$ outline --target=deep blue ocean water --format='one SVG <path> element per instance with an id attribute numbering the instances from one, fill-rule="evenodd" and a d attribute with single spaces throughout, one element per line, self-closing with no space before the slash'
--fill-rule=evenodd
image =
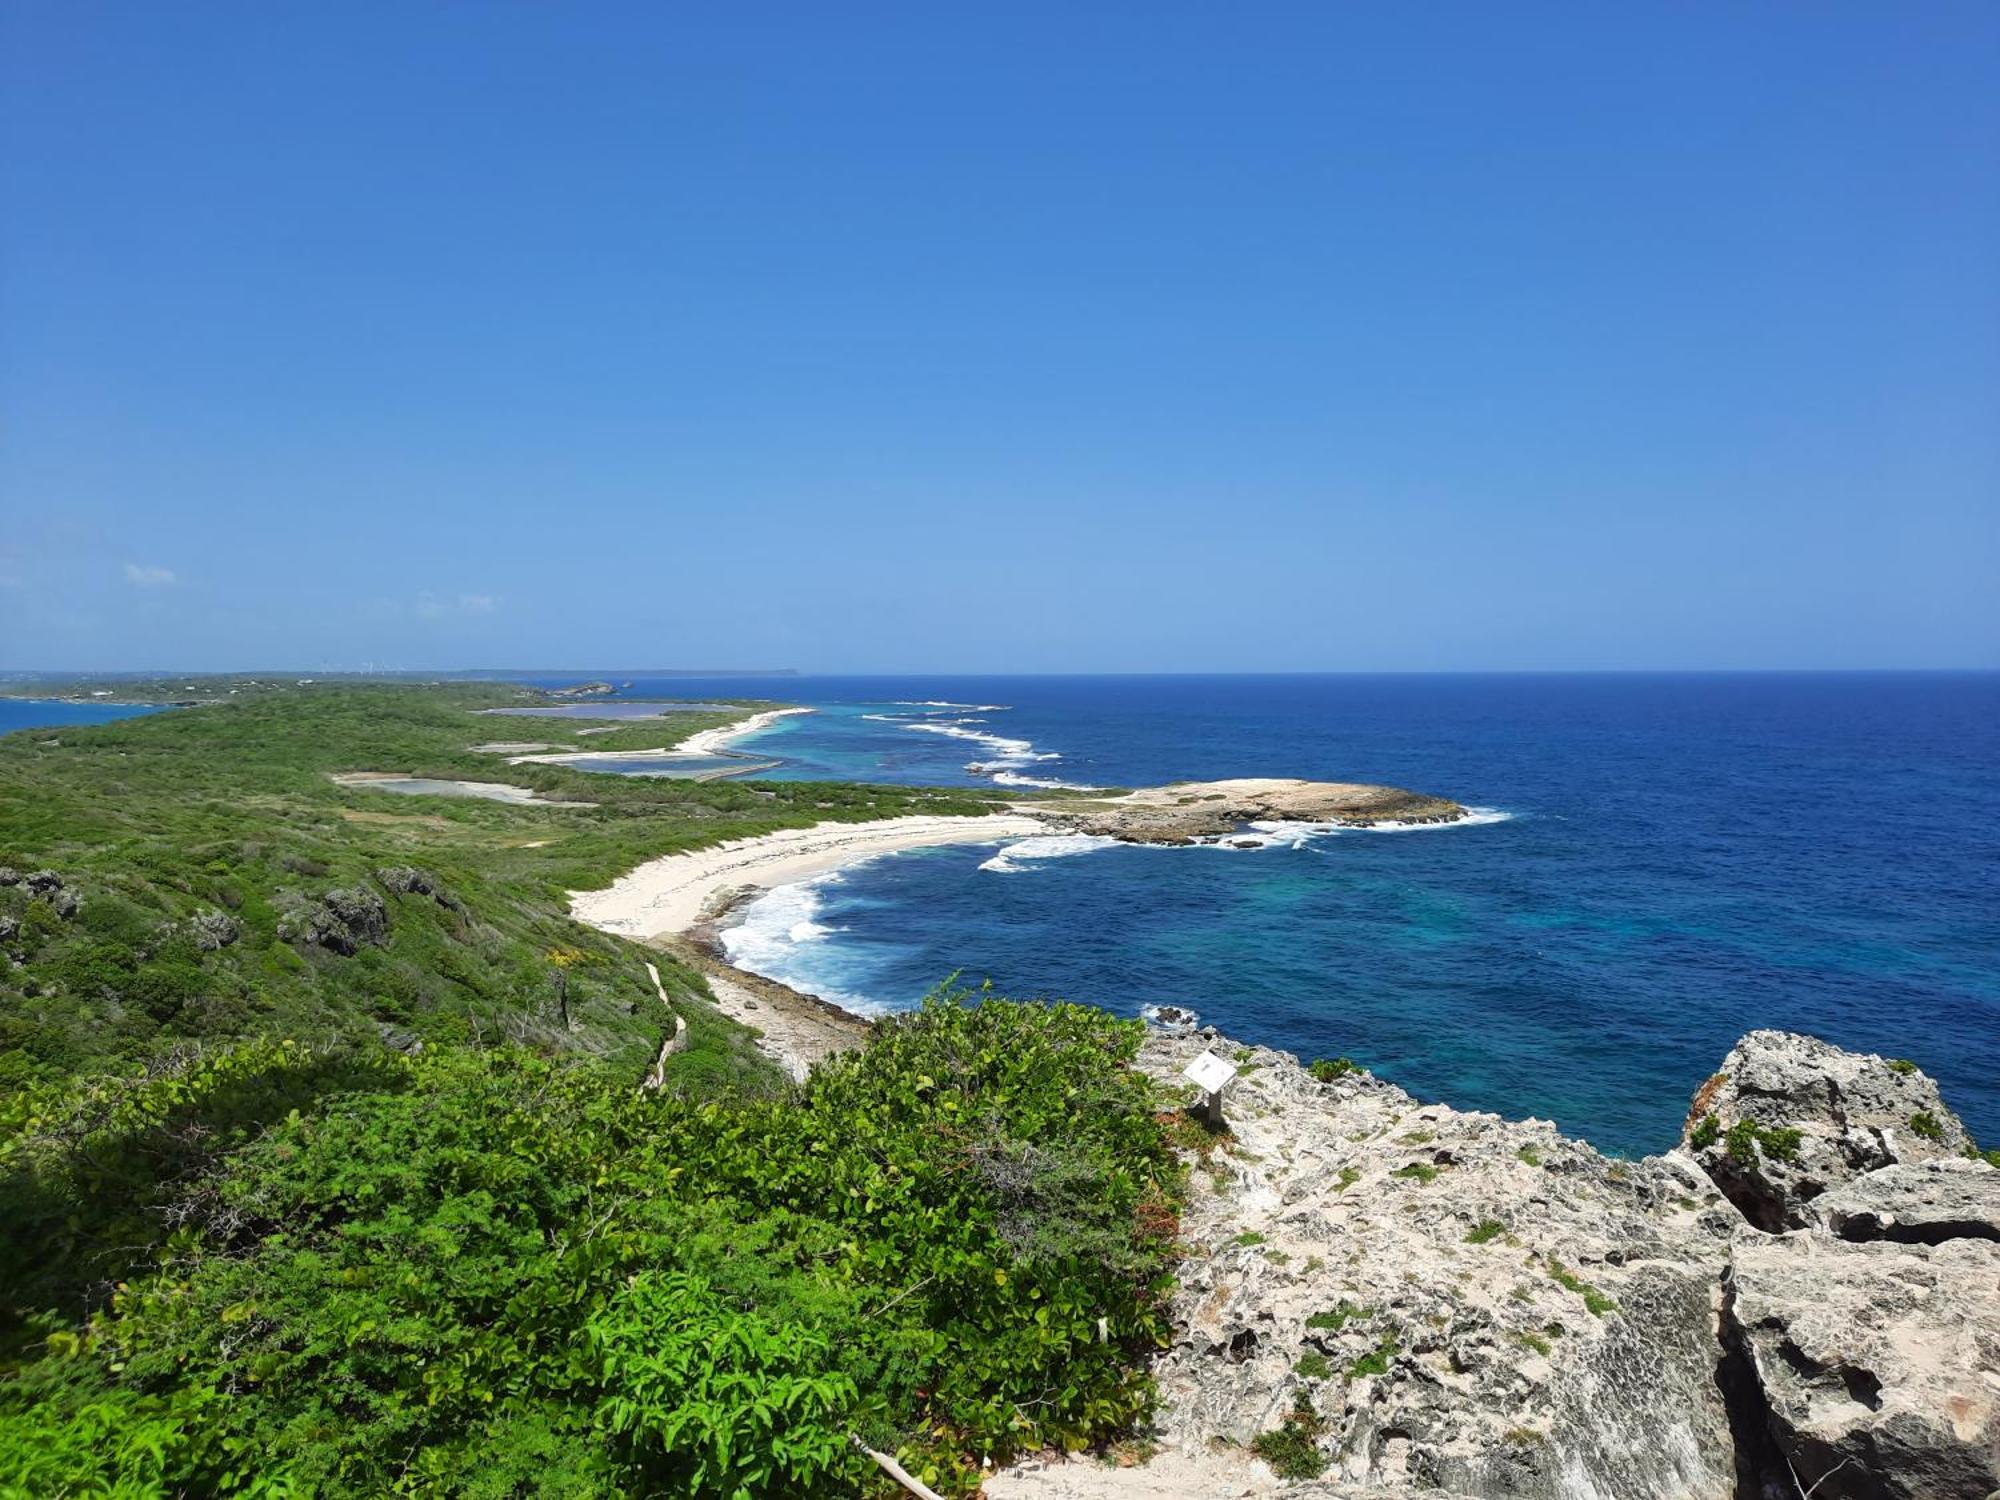
<path id="1" fill-rule="evenodd" d="M 2000 1144 L 2000 674 L 944 678 L 640 681 L 633 693 L 768 696 L 820 707 L 735 745 L 783 761 L 770 775 L 978 785 L 1003 777 L 1117 786 L 1255 774 L 1380 781 L 1449 796 L 1508 816 L 1473 826 L 1338 834 L 1253 850 L 1102 847 L 1048 858 L 967 846 L 891 856 L 763 899 L 737 936 L 738 960 L 807 990 L 878 1007 L 907 1006 L 953 970 L 1014 996 L 1058 995 L 1130 1013 L 1155 1002 L 1188 1006 L 1233 1035 L 1314 1056 L 1348 1054 L 1427 1099 L 1553 1120 L 1610 1151 L 1661 1150 L 1676 1138 L 1688 1097 L 1742 1031 L 1774 1025 L 1921 1062 L 1979 1137 Z"/>

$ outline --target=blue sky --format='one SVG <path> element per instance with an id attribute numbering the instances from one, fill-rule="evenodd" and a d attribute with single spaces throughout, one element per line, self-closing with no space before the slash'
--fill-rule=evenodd
<path id="1" fill-rule="evenodd" d="M 1990 4 L 1502 6 L 143 4 L 7 2 L 0 25 L 0 667 L 716 665 L 899 671 L 2000 666 L 2000 9 Z"/>

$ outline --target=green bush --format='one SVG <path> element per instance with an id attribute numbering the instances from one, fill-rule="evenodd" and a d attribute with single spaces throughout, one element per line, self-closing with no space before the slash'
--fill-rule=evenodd
<path id="1" fill-rule="evenodd" d="M 793 1101 L 642 1095 L 612 1069 L 506 1051 L 437 1047 L 368 1065 L 271 1045 L 208 1060 L 199 1076 L 113 1085 L 11 1108 L 0 1163 L 48 1202 L 38 1244 L 55 1244 L 61 1205 L 117 1196 L 154 1252 L 79 1335 L 58 1334 L 0 1395 L 0 1473 L 32 1458 L 39 1494 L 115 1489 L 114 1480 L 197 1493 L 670 1494 L 696 1496 L 853 1494 L 865 1469 L 848 1441 L 858 1434 L 944 1490 L 970 1490 L 983 1460 L 1042 1445 L 1077 1449 L 1123 1433 L 1152 1406 L 1144 1357 L 1162 1343 L 1178 1181 L 1147 1079 L 1129 1068 L 1141 1029 L 1091 1009 L 947 995 L 882 1026 L 872 1046 L 824 1066 Z M 208 1142 L 136 1196 L 166 1205 L 156 1225 L 131 1201 L 125 1174 L 94 1180 L 91 1148 L 154 1140 Z"/>
<path id="2" fill-rule="evenodd" d="M 1317 1445 L 1324 1424 L 1307 1393 L 1302 1390 L 1295 1394 L 1293 1406 L 1279 1428 L 1260 1433 L 1251 1441 L 1252 1452 L 1265 1461 L 1282 1479 L 1314 1479 L 1324 1472 L 1328 1461 Z"/>
<path id="3" fill-rule="evenodd" d="M 1350 1058 L 1343 1056 L 1332 1059 L 1317 1059 L 1310 1063 L 1308 1070 L 1313 1078 L 1321 1082 L 1329 1083 L 1344 1077 L 1360 1073 L 1364 1070 Z"/>

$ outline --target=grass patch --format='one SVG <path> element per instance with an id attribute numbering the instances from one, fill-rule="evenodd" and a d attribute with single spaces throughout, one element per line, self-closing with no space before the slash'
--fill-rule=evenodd
<path id="1" fill-rule="evenodd" d="M 1933 1143 L 1942 1143 L 1945 1137 L 1944 1125 L 1930 1111 L 1918 1111 L 1910 1116 L 1908 1124 L 1913 1133 Z"/>
<path id="2" fill-rule="evenodd" d="M 1302 1480 L 1317 1478 L 1327 1468 L 1328 1460 L 1317 1445 L 1323 1429 L 1323 1422 L 1307 1393 L 1302 1390 L 1295 1394 L 1293 1407 L 1279 1428 L 1258 1434 L 1251 1444 L 1252 1452 L 1267 1463 L 1281 1478 Z"/>
<path id="3" fill-rule="evenodd" d="M 1483 1219 L 1465 1235 L 1465 1242 L 1474 1245 L 1483 1245 L 1497 1238 L 1506 1232 L 1507 1227 L 1501 1220 Z"/>
<path id="4" fill-rule="evenodd" d="M 1374 1348 L 1357 1358 L 1348 1365 L 1345 1373 L 1350 1380 L 1386 1374 L 1394 1357 L 1399 1353 L 1400 1347 L 1394 1336 L 1385 1336 Z"/>
<path id="5" fill-rule="evenodd" d="M 1348 1057 L 1343 1056 L 1331 1059 L 1324 1058 L 1316 1059 L 1309 1064 L 1308 1071 L 1313 1078 L 1323 1083 L 1330 1083 L 1342 1078 L 1364 1072 L 1361 1066 Z"/>
<path id="6" fill-rule="evenodd" d="M 1582 1298 L 1587 1310 L 1595 1317 L 1601 1318 L 1618 1307 L 1614 1300 L 1567 1269 L 1555 1256 L 1549 1256 L 1546 1262 L 1547 1273 L 1561 1286 Z"/>
<path id="7" fill-rule="evenodd" d="M 1344 1299 L 1334 1308 L 1315 1313 L 1307 1318 L 1305 1326 L 1311 1329 L 1337 1332 L 1351 1322 L 1365 1319 L 1373 1315 L 1373 1309 L 1356 1305 Z"/>
<path id="8" fill-rule="evenodd" d="M 1393 1170 L 1389 1175 L 1396 1178 L 1411 1180 L 1426 1185 L 1434 1181 L 1439 1176 L 1439 1168 L 1428 1163 L 1413 1162 Z"/>
<path id="9" fill-rule="evenodd" d="M 1537 1148 L 1531 1144 L 1523 1144 L 1516 1153 L 1518 1159 L 1529 1166 L 1538 1168 L 1542 1166 L 1542 1158 Z"/>

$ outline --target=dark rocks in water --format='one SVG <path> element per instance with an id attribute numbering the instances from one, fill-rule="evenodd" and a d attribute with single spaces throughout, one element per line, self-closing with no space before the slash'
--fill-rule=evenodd
<path id="1" fill-rule="evenodd" d="M 219 911 L 204 911 L 189 919 L 188 927 L 198 949 L 207 952 L 217 951 L 238 941 L 241 935 L 241 925 L 233 918 Z"/>
<path id="2" fill-rule="evenodd" d="M 344 956 L 352 956 L 363 943 L 378 945 L 386 941 L 388 930 L 387 908 L 381 897 L 361 889 L 337 889 L 328 892 L 320 901 L 307 908 L 290 924 L 290 935 L 307 943 Z"/>
<path id="3" fill-rule="evenodd" d="M 1686 1123 L 1688 1144 L 1705 1171 L 1755 1226 L 1772 1233 L 1815 1223 L 1810 1206 L 1817 1197 L 1866 1173 L 1895 1164 L 1959 1157 L 1970 1143 L 1959 1118 L 1943 1104 L 1936 1084 L 1912 1063 L 1846 1051 L 1816 1038 L 1771 1030 L 1747 1033 L 1696 1094 Z"/>

